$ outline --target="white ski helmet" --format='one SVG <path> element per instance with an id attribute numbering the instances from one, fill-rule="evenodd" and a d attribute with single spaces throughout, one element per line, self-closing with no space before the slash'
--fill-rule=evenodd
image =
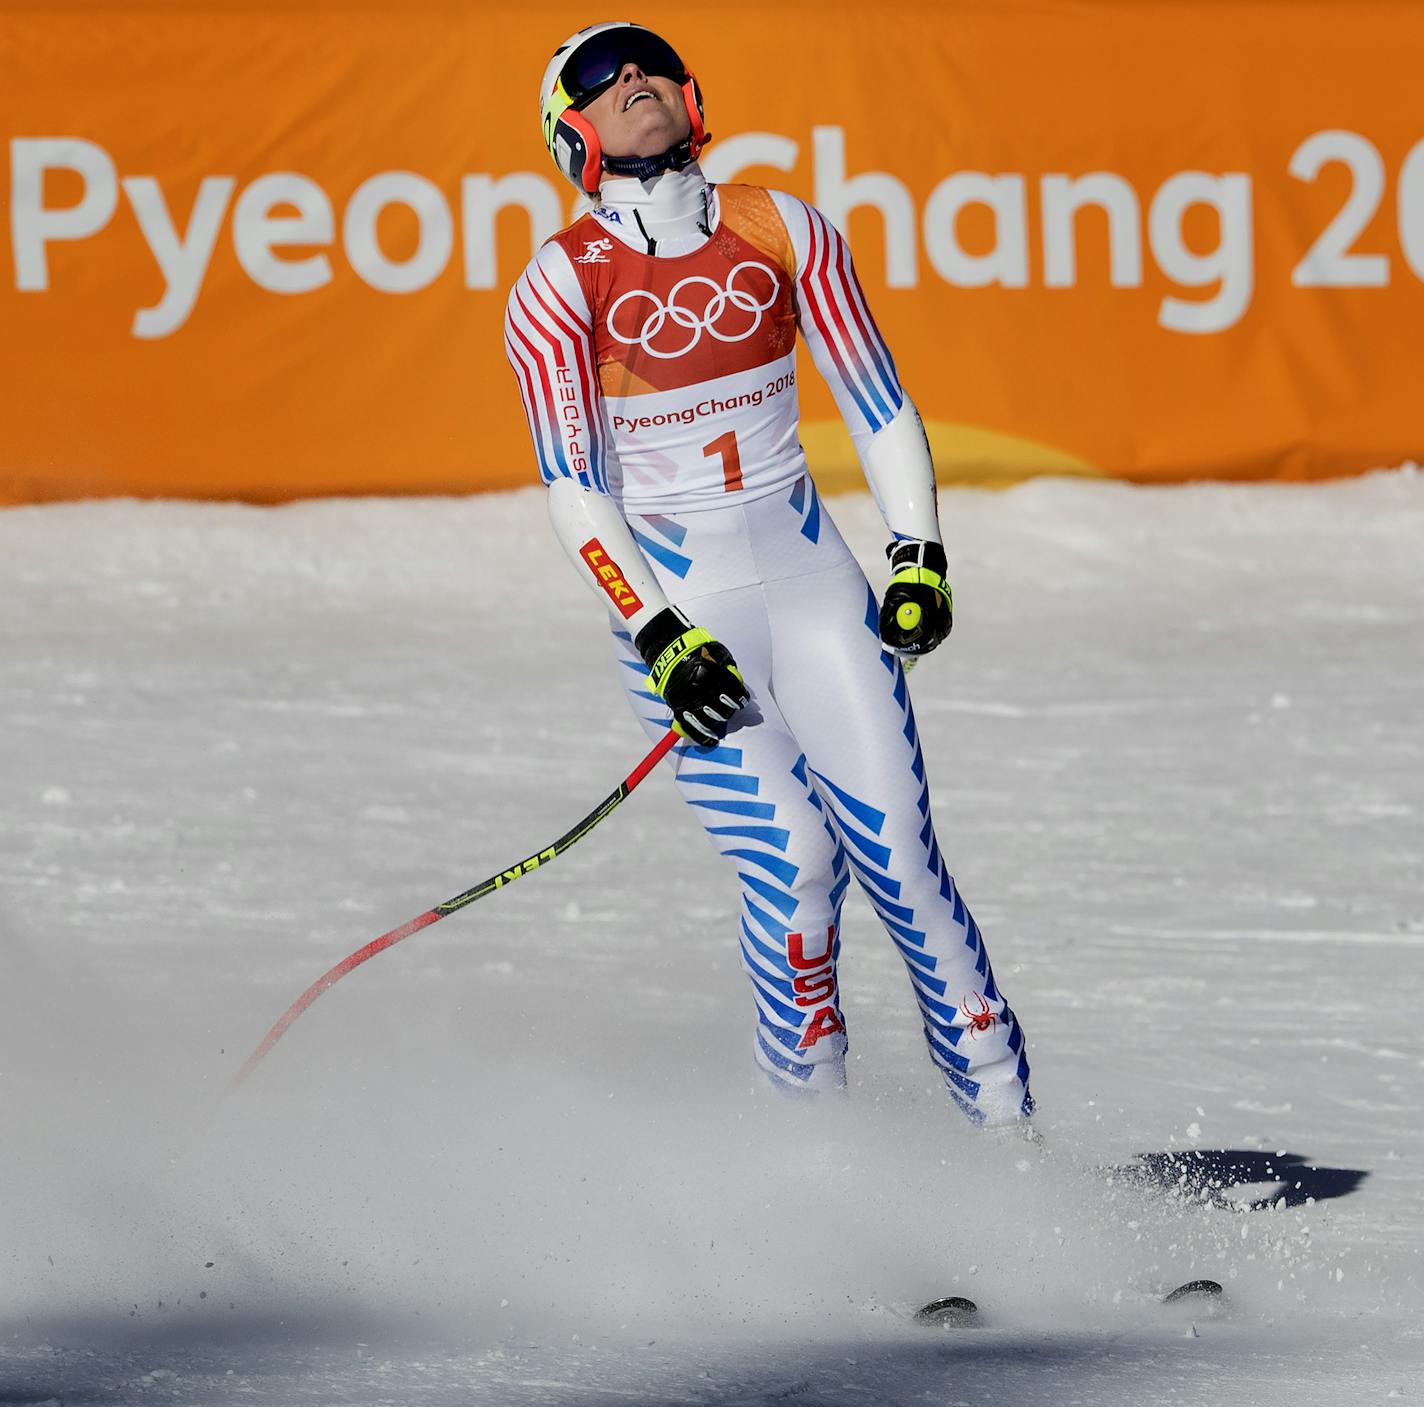
<path id="1" fill-rule="evenodd" d="M 545 70 L 540 95 L 542 129 L 546 146 L 559 170 L 579 189 L 590 196 L 597 193 L 604 168 L 619 174 L 646 178 L 668 169 L 679 169 L 695 160 L 710 138 L 704 127 L 702 97 L 695 79 L 672 47 L 651 30 L 629 22 L 613 22 L 583 28 L 559 46 Z M 670 78 L 680 84 L 690 121 L 690 136 L 665 152 L 648 158 L 605 158 L 593 126 L 580 111 L 616 81 L 627 62 L 636 62 L 648 75 Z"/>

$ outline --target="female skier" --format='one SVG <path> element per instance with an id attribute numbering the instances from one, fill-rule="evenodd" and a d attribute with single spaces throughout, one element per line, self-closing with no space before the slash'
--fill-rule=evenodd
<path id="1" fill-rule="evenodd" d="M 949 634 L 952 619 L 930 453 L 922 426 L 867 307 L 844 239 L 816 208 L 779 190 L 707 183 L 696 159 L 708 140 L 699 85 L 668 43 L 640 25 L 602 24 L 579 31 L 554 53 L 540 90 L 544 139 L 556 165 L 595 206 L 543 246 L 510 292 L 505 347 L 520 386 L 554 528 L 576 569 L 604 598 L 629 699 L 651 737 L 673 726 L 686 741 L 674 750 L 677 784 L 741 883 L 740 949 L 755 1001 L 754 1059 L 777 1085 L 808 1091 L 844 1089 L 847 1037 L 836 974 L 842 902 L 853 874 L 905 960 L 931 1054 L 955 1103 L 977 1124 L 1013 1124 L 1032 1112 L 1023 1033 L 994 980 L 983 941 L 936 844 L 925 767 L 900 657 L 927 654 Z M 799 329 L 843 413 L 888 532 L 891 581 L 881 605 L 821 503 L 799 442 L 794 339 Z"/>

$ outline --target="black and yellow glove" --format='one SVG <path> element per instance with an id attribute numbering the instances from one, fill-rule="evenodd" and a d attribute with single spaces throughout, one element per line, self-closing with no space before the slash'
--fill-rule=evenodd
<path id="1" fill-rule="evenodd" d="M 635 644 L 650 670 L 650 688 L 672 709 L 674 730 L 697 745 L 712 746 L 722 737 L 731 718 L 750 697 L 730 651 L 705 630 L 694 627 L 679 611 L 670 607 L 660 612 L 637 635 Z"/>
<path id="2" fill-rule="evenodd" d="M 886 590 L 879 618 L 880 638 L 887 647 L 903 655 L 918 656 L 929 653 L 945 639 L 952 629 L 953 607 L 951 590 L 945 578 L 947 561 L 943 546 L 933 542 L 908 539 L 891 542 L 886 549 L 891 568 L 891 578 Z"/>

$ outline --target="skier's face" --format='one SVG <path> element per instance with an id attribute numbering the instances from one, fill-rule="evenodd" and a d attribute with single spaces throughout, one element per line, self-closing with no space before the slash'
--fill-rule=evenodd
<path id="1" fill-rule="evenodd" d="M 645 157 L 658 155 L 690 136 L 691 123 L 679 84 L 671 78 L 646 75 L 635 61 L 624 64 L 616 81 L 581 111 L 597 132 L 604 154 L 614 157 Z"/>

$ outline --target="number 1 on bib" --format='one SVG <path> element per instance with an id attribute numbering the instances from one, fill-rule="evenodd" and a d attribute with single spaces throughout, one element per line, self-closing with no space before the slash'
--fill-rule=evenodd
<path id="1" fill-rule="evenodd" d="M 742 472 L 735 430 L 729 430 L 706 445 L 702 452 L 704 457 L 720 456 L 722 460 L 726 493 L 740 490 L 743 486 Z"/>

